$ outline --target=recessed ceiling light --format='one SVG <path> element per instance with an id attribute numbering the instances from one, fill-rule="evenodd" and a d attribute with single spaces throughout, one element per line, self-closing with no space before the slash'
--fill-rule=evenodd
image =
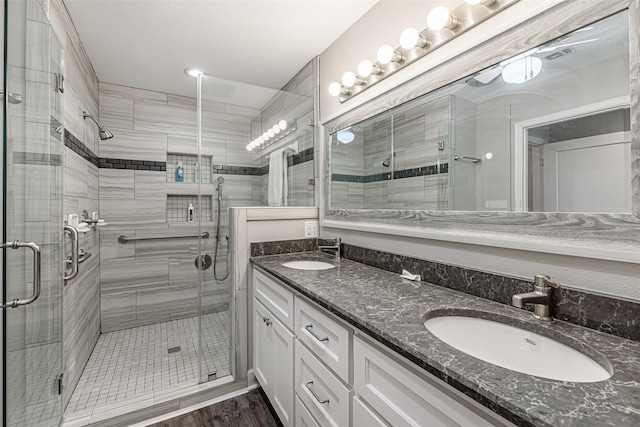
<path id="1" fill-rule="evenodd" d="M 188 68 L 184 70 L 184 72 L 187 76 L 196 78 L 201 75 L 205 75 L 204 71 L 201 70 L 197 68 Z"/>

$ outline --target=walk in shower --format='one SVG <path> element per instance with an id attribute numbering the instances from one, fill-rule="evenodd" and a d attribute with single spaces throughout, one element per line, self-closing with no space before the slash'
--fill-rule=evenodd
<path id="1" fill-rule="evenodd" d="M 239 250 L 230 239 L 229 208 L 251 206 L 310 206 L 314 205 L 313 169 L 314 68 L 310 63 L 281 91 L 203 76 L 193 82 L 194 98 L 97 82 L 85 73 L 91 67 L 74 32 L 62 33 L 62 46 L 52 29 L 42 5 L 48 5 L 64 27 L 62 2 L 3 1 L 6 55 L 3 95 L 2 206 L 3 237 L 2 396 L 3 426 L 58 426 L 61 421 L 75 426 L 110 422 L 125 425 L 157 413 L 167 412 L 247 385 L 246 301 L 236 300 L 235 287 L 243 271 L 235 271 L 230 252 Z M 81 249 L 76 277 L 69 277 L 72 245 L 62 226 L 71 219 L 74 214 L 87 225 L 78 227 L 77 249 Z M 15 300 L 35 300 L 27 306 L 13 307 Z M 38 298 L 30 298 L 40 283 Z"/>

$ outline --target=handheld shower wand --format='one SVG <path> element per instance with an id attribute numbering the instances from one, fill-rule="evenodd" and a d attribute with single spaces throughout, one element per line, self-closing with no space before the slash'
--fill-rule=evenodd
<path id="1" fill-rule="evenodd" d="M 226 279 L 229 275 L 229 256 L 227 253 L 227 271 L 225 275 L 221 278 L 218 277 L 216 269 L 218 253 L 220 238 L 220 219 L 221 215 L 222 193 L 222 185 L 225 181 L 223 177 L 220 175 L 217 179 L 217 214 L 216 233 L 216 237 L 214 253 L 214 263 L 213 261 L 214 277 L 216 281 L 222 281 Z"/>

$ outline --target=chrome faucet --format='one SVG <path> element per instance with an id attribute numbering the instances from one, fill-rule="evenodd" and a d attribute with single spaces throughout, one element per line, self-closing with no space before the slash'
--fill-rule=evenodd
<path id="1" fill-rule="evenodd" d="M 512 305 L 516 307 L 523 308 L 528 304 L 534 304 L 534 311 L 532 315 L 534 318 L 545 321 L 551 321 L 550 309 L 552 290 L 561 287 L 558 283 L 551 281 L 549 276 L 538 274 L 534 276 L 534 292 L 518 294 L 512 296 Z"/>
<path id="2" fill-rule="evenodd" d="M 330 250 L 335 251 L 335 258 L 339 260 L 340 258 L 341 243 L 341 239 L 340 237 L 336 237 L 333 245 L 320 245 L 318 246 L 318 250 L 321 254 L 322 253 L 327 250 Z"/>

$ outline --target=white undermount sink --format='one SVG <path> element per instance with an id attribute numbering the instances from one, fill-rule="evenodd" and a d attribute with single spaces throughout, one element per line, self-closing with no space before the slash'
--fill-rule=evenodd
<path id="1" fill-rule="evenodd" d="M 326 262 L 319 261 L 303 260 L 298 261 L 293 261 L 282 263 L 283 266 L 295 269 L 304 270 L 326 270 L 331 269 L 336 267 L 334 265 Z"/>
<path id="2" fill-rule="evenodd" d="M 608 379 L 613 374 L 590 357 L 564 344 L 545 336 L 499 322 L 474 317 L 443 315 L 427 319 L 424 324 L 427 329 L 442 341 L 463 352 L 489 363 L 522 373 L 553 380 L 577 382 L 596 382 Z"/>

